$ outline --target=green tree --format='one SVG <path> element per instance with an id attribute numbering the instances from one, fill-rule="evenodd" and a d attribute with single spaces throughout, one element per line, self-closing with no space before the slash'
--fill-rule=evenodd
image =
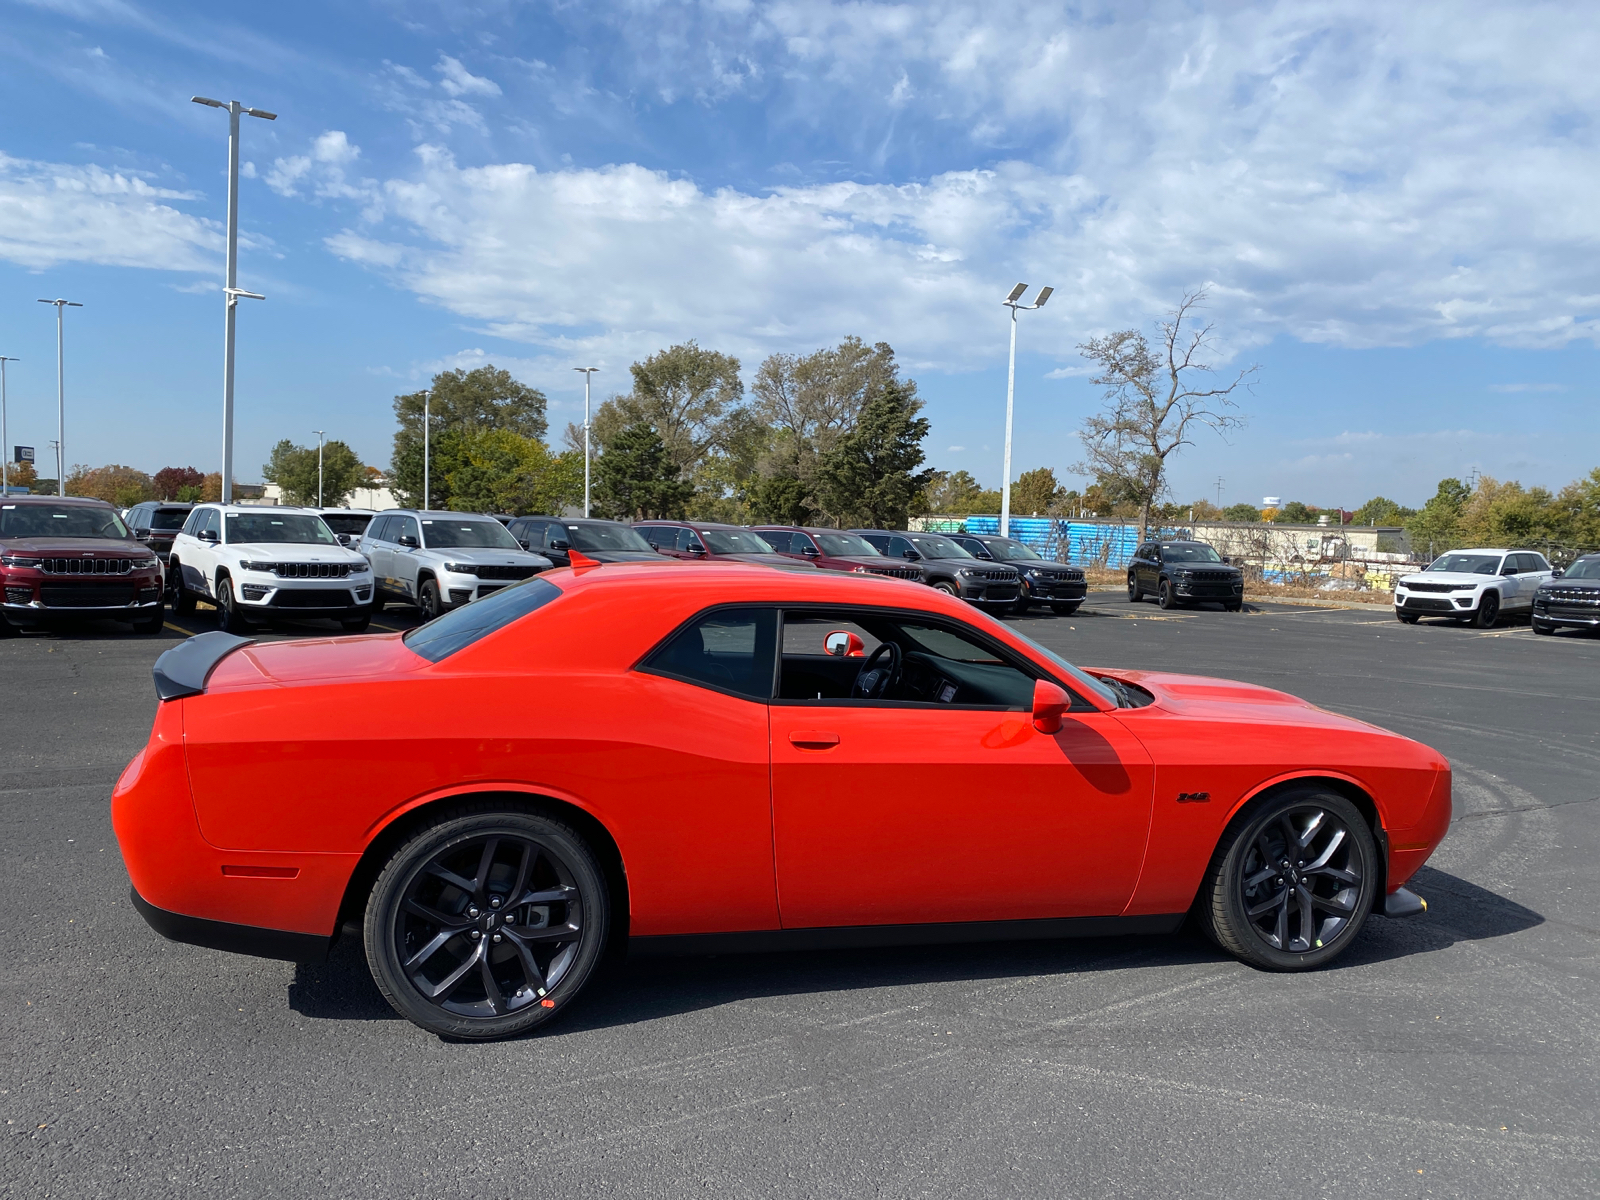
<path id="1" fill-rule="evenodd" d="M 1462 510 L 1472 494 L 1471 490 L 1458 479 L 1452 477 L 1440 481 L 1435 494 L 1419 512 L 1406 519 L 1405 528 L 1414 551 L 1436 555 L 1461 544 L 1459 527 Z"/>
<path id="2" fill-rule="evenodd" d="M 263 478 L 280 486 L 289 505 L 318 505 L 318 451 L 316 447 L 301 447 L 284 438 L 274 446 L 269 460 L 262 468 Z M 322 450 L 322 503 L 328 507 L 338 506 L 349 493 L 366 482 L 366 469 L 352 449 L 343 441 L 335 439 L 324 443 Z"/>
<path id="3" fill-rule="evenodd" d="M 438 443 L 453 431 L 507 430 L 525 437 L 542 440 L 547 432 L 547 400 L 543 393 L 516 380 L 508 371 L 487 365 L 469 371 L 462 369 L 435 374 L 427 393 L 421 391 L 394 397 L 394 409 L 398 424 L 394 439 L 389 484 L 402 503 L 411 507 L 423 505 L 423 423 L 425 395 L 431 426 L 429 437 L 433 445 L 432 479 L 436 492 L 431 501 L 440 502 L 438 491 L 451 472 L 464 464 L 457 458 L 440 464 Z"/>
<path id="4" fill-rule="evenodd" d="M 1563 540 L 1570 546 L 1588 549 L 1600 549 L 1600 468 L 1596 468 L 1587 475 L 1569 484 L 1558 493 L 1553 503 L 1563 520 Z"/>
<path id="5" fill-rule="evenodd" d="M 1297 500 L 1292 500 L 1277 509 L 1272 519 L 1274 523 L 1306 524 L 1315 522 L 1318 509 Z"/>
<path id="6" fill-rule="evenodd" d="M 1259 522 L 1262 518 L 1261 510 L 1247 503 L 1237 503 L 1226 508 L 1222 515 L 1223 520 L 1233 522 Z"/>
<path id="7" fill-rule="evenodd" d="M 620 429 L 609 435 L 605 451 L 595 464 L 594 497 L 601 512 L 620 521 L 680 516 L 693 494 L 693 486 L 681 478 L 680 470 L 657 431 L 647 423 L 640 422 Z"/>
<path id="8" fill-rule="evenodd" d="M 904 528 L 910 503 L 932 474 L 918 469 L 925 458 L 921 443 L 931 428 L 928 420 L 917 415 L 923 405 L 909 388 L 891 381 L 873 393 L 866 401 L 854 430 L 840 439 L 818 465 L 816 490 L 821 509 L 839 525 L 858 524 L 881 528 Z"/>
<path id="9" fill-rule="evenodd" d="M 1369 500 L 1354 513 L 1351 523 L 1355 525 L 1378 525 L 1391 526 L 1401 524 L 1404 519 L 1414 514 L 1414 510 L 1408 509 L 1389 499 L 1380 495 Z"/>
<path id="10" fill-rule="evenodd" d="M 757 478 L 750 490 L 750 506 L 754 520 L 778 524 L 811 525 L 818 515 L 808 502 L 809 487 L 794 475 L 776 474 Z"/>
<path id="11" fill-rule="evenodd" d="M 568 451 L 554 456 L 542 441 L 503 428 L 451 432 L 447 437 L 444 457 L 452 468 L 442 481 L 448 507 L 456 511 L 559 515 L 565 507 L 581 502 L 583 491 L 583 461 L 581 452 Z"/>
<path id="12" fill-rule="evenodd" d="M 933 471 L 919 499 L 919 506 L 930 514 L 953 515 L 993 514 L 999 512 L 1002 499 L 998 490 L 983 488 L 970 473 L 964 470 L 952 472 Z"/>
<path id="13" fill-rule="evenodd" d="M 1038 468 L 1021 474 L 1011 487 L 1011 512 L 1016 515 L 1048 516 L 1054 514 L 1059 508 L 1066 495 L 1066 489 L 1059 484 L 1051 468 Z"/>

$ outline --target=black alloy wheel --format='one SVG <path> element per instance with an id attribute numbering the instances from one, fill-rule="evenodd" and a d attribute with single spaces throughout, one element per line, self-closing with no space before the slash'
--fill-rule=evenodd
<path id="1" fill-rule="evenodd" d="M 524 1033 L 564 1010 L 590 979 L 607 943 L 610 906 L 601 870 L 581 836 L 563 823 L 534 813 L 467 809 L 422 830 L 394 854 L 377 880 L 367 906 L 364 935 L 368 962 L 378 987 L 396 1011 L 419 1026 L 441 1036 L 473 1040 L 497 1039 Z"/>
<path id="2" fill-rule="evenodd" d="M 953 597 L 959 597 L 959 592 L 956 586 L 952 582 L 941 580 L 930 585 L 935 589 Z"/>
<path id="3" fill-rule="evenodd" d="M 1396 614 L 1397 619 L 1401 622 L 1409 625 L 1413 625 L 1417 623 L 1419 619 L 1419 614 L 1414 613 L 1410 613 L 1397 609 Z"/>
<path id="4" fill-rule="evenodd" d="M 194 612 L 197 601 L 196 596 L 185 587 L 181 566 L 176 560 L 172 560 L 169 566 L 169 572 L 172 577 L 172 607 L 175 615 L 186 615 Z"/>
<path id="5" fill-rule="evenodd" d="M 358 616 L 341 618 L 340 623 L 343 630 L 350 633 L 361 633 L 366 631 L 370 625 L 371 617 L 370 612 L 365 612 Z"/>
<path id="6" fill-rule="evenodd" d="M 1285 793 L 1239 815 L 1219 846 L 1197 904 L 1206 931 L 1222 949 L 1248 963 L 1268 970 L 1295 971 L 1316 968 L 1342 952 L 1356 936 L 1373 908 L 1379 876 L 1376 843 L 1364 817 L 1349 800 L 1336 794 L 1308 788 Z"/>
<path id="7" fill-rule="evenodd" d="M 165 612 L 163 607 L 158 606 L 154 614 L 141 620 L 135 620 L 132 624 L 134 632 L 147 635 L 160 633 L 165 625 Z"/>
<path id="8" fill-rule="evenodd" d="M 422 582 L 419 591 L 419 608 L 424 621 L 431 621 L 440 615 L 442 610 L 439 590 L 436 581 L 429 579 Z"/>
<path id="9" fill-rule="evenodd" d="M 1243 608 L 1243 600 L 1236 600 L 1223 603 L 1225 611 L 1234 612 L 1242 612 Z"/>
<path id="10" fill-rule="evenodd" d="M 1529 618 L 1531 627 L 1534 633 L 1540 635 L 1552 635 L 1555 631 L 1555 626 L 1549 622 L 1541 621 L 1538 617 Z"/>
<path id="11" fill-rule="evenodd" d="M 1130 572 L 1127 586 L 1129 603 L 1138 603 L 1142 598 L 1142 593 L 1135 574 Z"/>
<path id="12" fill-rule="evenodd" d="M 1500 599 L 1498 593 L 1493 591 L 1486 591 L 1481 598 L 1478 607 L 1471 620 L 1471 624 L 1476 628 L 1485 629 L 1492 628 L 1498 620 L 1500 609 Z"/>
<path id="13" fill-rule="evenodd" d="M 218 613 L 218 627 L 221 631 L 237 635 L 245 634 L 253 629 L 253 624 L 239 611 L 231 579 L 226 576 L 219 576 L 216 582 L 216 598 Z"/>
<path id="14" fill-rule="evenodd" d="M 1051 607 L 1055 615 L 1063 617 L 1072 615 L 1080 608 L 1082 601 L 1075 602 L 1052 604 Z"/>
<path id="15" fill-rule="evenodd" d="M 1164 610 L 1169 610 L 1177 606 L 1177 601 L 1171 581 L 1164 578 L 1160 581 L 1157 601 L 1158 607 Z"/>

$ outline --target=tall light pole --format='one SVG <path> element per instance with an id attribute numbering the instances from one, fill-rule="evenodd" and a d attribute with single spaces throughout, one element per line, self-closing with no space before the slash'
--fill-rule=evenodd
<path id="1" fill-rule="evenodd" d="M 591 495 L 590 478 L 590 387 L 593 373 L 599 368 L 586 367 L 572 369 L 585 374 L 585 408 L 583 429 L 584 433 L 584 501 L 583 514 L 586 519 L 590 516 L 590 499 Z"/>
<path id="2" fill-rule="evenodd" d="M 323 440 L 325 430 L 316 430 L 319 439 L 318 456 L 318 508 L 323 507 Z"/>
<path id="3" fill-rule="evenodd" d="M 20 361 L 17 357 L 0 355 L 0 453 L 0 482 L 0 496 L 9 495 L 9 480 L 8 471 L 11 451 L 9 447 L 6 412 L 6 379 L 5 375 L 6 365 L 9 361 Z"/>
<path id="4" fill-rule="evenodd" d="M 55 300 L 42 299 L 38 302 L 54 305 L 57 310 L 58 372 L 58 437 L 56 441 L 58 464 L 58 495 L 64 497 L 64 386 L 63 313 L 64 307 L 83 307 L 80 303 L 67 301 L 59 298 Z"/>
<path id="5" fill-rule="evenodd" d="M 423 392 L 424 402 L 424 419 L 423 423 L 424 439 L 424 493 L 422 509 L 427 511 L 431 502 L 430 447 L 430 426 L 431 390 L 425 388 Z"/>
<path id="6" fill-rule="evenodd" d="M 195 95 L 191 100 L 195 103 L 226 110 L 229 114 L 228 183 L 225 303 L 225 348 L 223 426 L 223 455 L 221 501 L 230 503 L 233 479 L 235 310 L 239 297 L 265 299 L 262 295 L 237 288 L 238 178 L 240 123 L 240 113 L 267 120 L 275 120 L 277 114 L 242 106 L 236 101 L 223 102 Z"/>
<path id="7" fill-rule="evenodd" d="M 1020 282 L 1010 292 L 1002 303 L 1010 309 L 1010 352 L 1007 395 L 1005 440 L 1003 463 L 1003 482 L 1000 536 L 1009 537 L 1012 442 L 1017 321 L 1018 310 L 1030 311 L 1042 308 L 1053 292 L 1053 288 L 1047 286 L 1040 289 L 1032 305 L 1021 305 L 1020 300 L 1028 285 Z"/>

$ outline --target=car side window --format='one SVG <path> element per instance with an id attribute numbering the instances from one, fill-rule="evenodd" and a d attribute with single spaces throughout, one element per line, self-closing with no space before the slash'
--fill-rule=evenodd
<path id="1" fill-rule="evenodd" d="M 915 549 L 907 539 L 900 537 L 891 537 L 888 541 L 888 547 L 885 553 L 890 557 L 899 558 L 905 556 L 906 552 Z"/>
<path id="2" fill-rule="evenodd" d="M 1520 570 L 1526 572 L 1540 572 L 1548 569 L 1541 556 L 1535 553 L 1527 552 L 1516 555 L 1517 563 Z"/>
<path id="3" fill-rule="evenodd" d="M 780 553 L 792 553 L 799 552 L 797 546 L 798 536 L 787 532 L 767 530 L 757 530 L 758 534 Z"/>
<path id="4" fill-rule="evenodd" d="M 201 510 L 192 510 L 181 529 L 180 534 L 192 537 L 197 534 L 202 516 Z"/>
<path id="5" fill-rule="evenodd" d="M 221 532 L 221 516 L 219 510 L 211 509 L 206 512 L 200 527 L 200 531 L 207 531 L 218 534 L 220 540 Z"/>
<path id="6" fill-rule="evenodd" d="M 407 536 L 420 541 L 419 527 L 416 518 L 409 517 L 392 518 L 393 541 L 398 542 L 401 537 Z"/>
<path id="7" fill-rule="evenodd" d="M 673 635 L 646 659 L 640 668 L 647 673 L 661 675 L 764 702 L 771 697 L 775 657 L 777 614 L 772 608 L 730 608 L 706 613 Z"/>
<path id="8" fill-rule="evenodd" d="M 383 541 L 383 532 L 388 522 L 388 517 L 379 516 L 370 523 L 365 532 L 366 539 L 373 542 Z"/>
<path id="9" fill-rule="evenodd" d="M 890 541 L 888 537 L 881 535 L 862 535 L 864 539 L 881 553 L 887 554 Z"/>
<path id="10" fill-rule="evenodd" d="M 693 530 L 686 527 L 680 527 L 676 532 L 676 549 L 685 552 L 703 552 L 703 546 L 698 536 Z"/>
<path id="11" fill-rule="evenodd" d="M 148 508 L 143 504 L 130 509 L 125 519 L 126 524 L 132 529 L 148 528 Z"/>

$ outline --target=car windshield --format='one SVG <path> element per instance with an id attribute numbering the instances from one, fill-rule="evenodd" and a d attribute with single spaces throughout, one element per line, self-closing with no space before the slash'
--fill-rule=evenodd
<path id="1" fill-rule="evenodd" d="M 371 514 L 334 514 L 324 513 L 321 517 L 334 534 L 361 535 L 372 519 Z"/>
<path id="2" fill-rule="evenodd" d="M 580 551 L 640 551 L 654 555 L 655 551 L 637 531 L 628 526 L 606 523 L 576 524 L 567 526 L 572 545 Z"/>
<path id="3" fill-rule="evenodd" d="M 996 539 L 985 544 L 994 558 L 1000 561 L 1017 561 L 1040 560 L 1041 556 L 1022 543 L 1006 539 Z"/>
<path id="4" fill-rule="evenodd" d="M 833 557 L 849 556 L 862 557 L 874 557 L 881 556 L 880 552 L 863 538 L 857 535 L 841 533 L 819 533 L 812 535 L 824 554 Z"/>
<path id="5" fill-rule="evenodd" d="M 1122 707 L 1118 697 L 1113 689 L 1081 670 L 1053 651 L 1018 631 L 1008 623 L 1008 630 L 1034 648 L 1037 652 L 1056 665 L 1069 677 L 1071 683 L 1080 690 L 1095 695 L 1113 707 Z"/>
<path id="6" fill-rule="evenodd" d="M 90 505 L 0 504 L 0 537 L 11 538 L 61 537 L 68 538 L 104 538 L 123 539 L 128 536 L 127 528 L 113 510 Z"/>
<path id="7" fill-rule="evenodd" d="M 908 537 L 915 547 L 924 557 L 937 559 L 950 558 L 970 559 L 974 557 L 957 544 L 946 537 L 928 535 L 917 535 Z"/>
<path id="8" fill-rule="evenodd" d="M 521 550 L 520 545 L 497 520 L 479 520 L 434 518 L 421 520 L 425 546 L 430 549 L 445 548 L 485 548 L 505 550 Z"/>
<path id="9" fill-rule="evenodd" d="M 1494 575 L 1498 573 L 1501 557 L 1497 555 L 1455 553 L 1442 555 L 1425 569 L 1429 572 L 1443 572 Z"/>
<path id="10" fill-rule="evenodd" d="M 229 513 L 226 519 L 226 544 L 295 543 L 337 545 L 336 540 L 319 516 L 284 513 L 273 514 L 269 511 L 261 513 L 239 514 Z"/>
<path id="11" fill-rule="evenodd" d="M 168 531 L 181 529 L 187 520 L 189 509 L 157 509 L 151 514 L 148 528 L 155 530 Z"/>
<path id="12" fill-rule="evenodd" d="M 1564 573 L 1564 579 L 1600 579 L 1600 558 L 1586 558 L 1575 561 Z"/>
<path id="13" fill-rule="evenodd" d="M 1162 562 L 1182 562 L 1219 563 L 1221 559 L 1217 552 L 1209 545 L 1193 543 L 1175 543 L 1162 546 Z"/>
<path id="14" fill-rule="evenodd" d="M 750 531 L 737 531 L 710 529 L 702 529 L 697 531 L 708 548 L 714 553 L 725 554 L 755 553 L 762 554 L 775 553 L 773 546 L 758 535 Z"/>
<path id="15" fill-rule="evenodd" d="M 435 663 L 540 608 L 562 595 L 561 590 L 547 581 L 534 578 L 501 590 L 451 611 L 403 635 L 403 642 L 414 652 Z"/>

